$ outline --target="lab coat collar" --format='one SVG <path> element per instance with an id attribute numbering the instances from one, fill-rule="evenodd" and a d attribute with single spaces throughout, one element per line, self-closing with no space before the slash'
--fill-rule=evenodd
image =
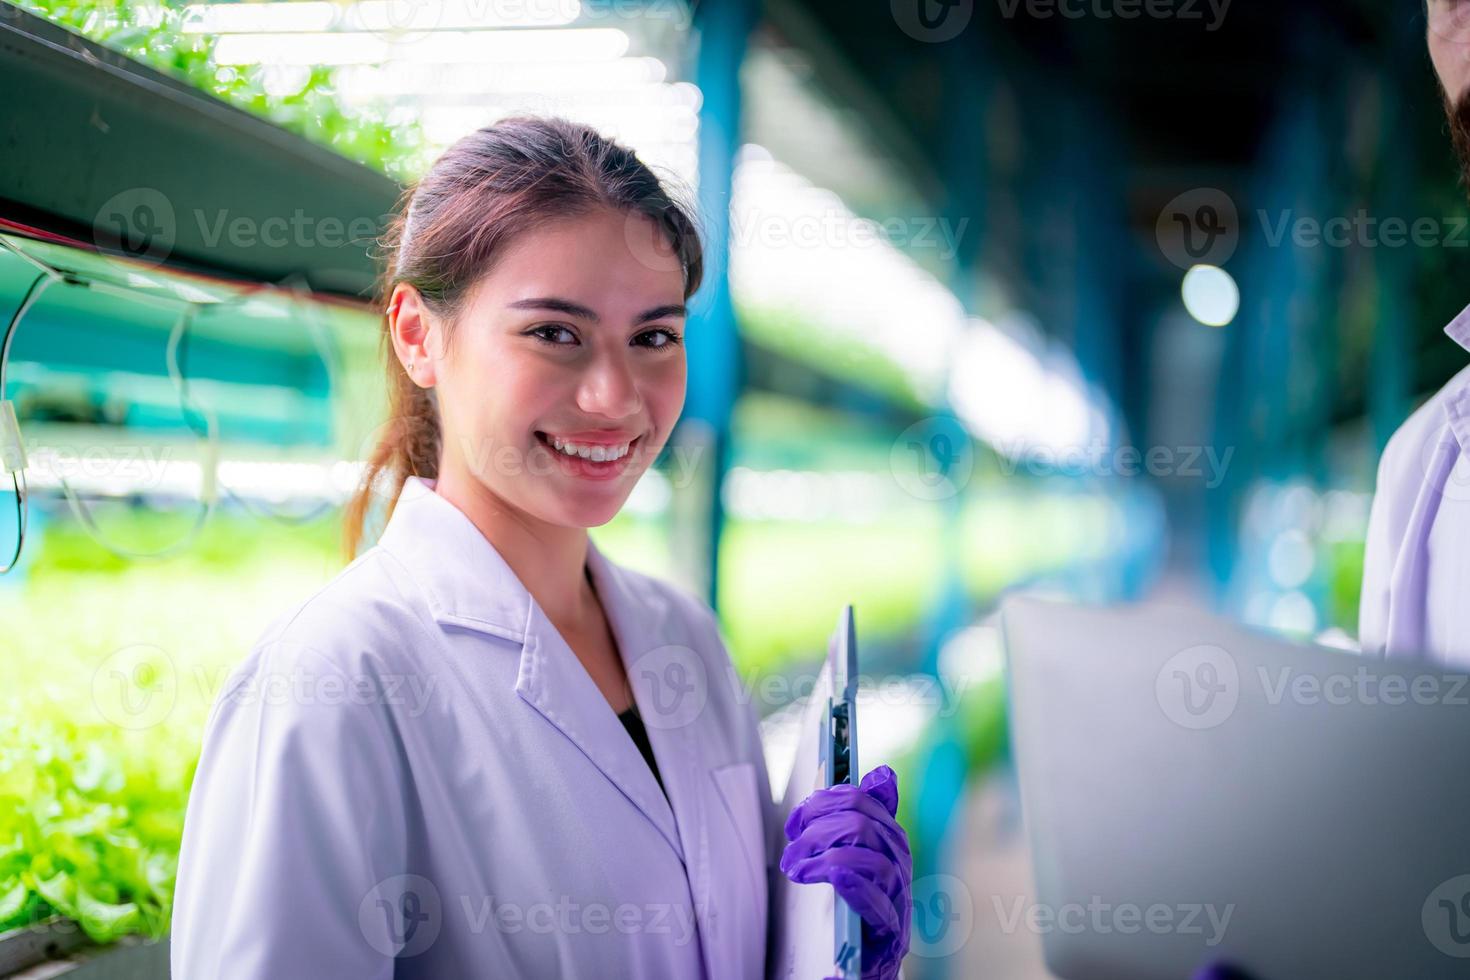
<path id="1" fill-rule="evenodd" d="M 1445 328 L 1445 333 L 1464 348 L 1470 351 L 1470 305 L 1466 306 Z"/>
<path id="2" fill-rule="evenodd" d="M 402 562 L 423 589 L 435 622 L 485 632 L 518 642 L 524 642 L 532 598 L 508 564 L 468 516 L 433 490 L 436 480 L 409 475 L 379 540 L 380 546 Z"/>
<path id="3" fill-rule="evenodd" d="M 1470 380 L 1463 381 L 1456 387 L 1445 392 L 1444 405 L 1449 424 L 1462 452 L 1470 451 Z M 1445 333 L 1464 348 L 1470 351 L 1470 306 L 1466 306 L 1445 328 Z"/>
<path id="4" fill-rule="evenodd" d="M 572 742 L 644 813 L 683 861 L 684 851 L 669 801 L 619 719 L 569 646 L 509 565 L 469 517 L 434 490 L 435 480 L 409 476 L 380 539 L 381 546 L 402 563 L 423 589 L 436 623 L 486 633 L 522 644 L 515 691 Z M 648 679 L 634 665 L 643 654 L 661 649 L 669 610 L 666 598 L 651 590 L 641 589 L 589 539 L 587 562 L 641 712 L 648 718 L 647 706 L 654 703 Z M 690 749 L 680 733 L 649 724 L 647 732 L 666 787 L 673 798 L 691 786 L 684 773 Z"/>

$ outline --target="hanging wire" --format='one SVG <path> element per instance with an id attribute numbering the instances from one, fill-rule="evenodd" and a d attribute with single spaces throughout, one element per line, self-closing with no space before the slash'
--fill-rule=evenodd
<path id="1" fill-rule="evenodd" d="M 111 543 L 97 524 L 90 509 L 59 471 L 56 476 L 71 509 L 89 535 L 97 544 L 116 556 L 128 559 L 162 558 L 172 554 L 193 541 L 213 510 L 215 503 L 214 479 L 218 455 L 217 433 L 206 443 L 206 465 L 201 474 L 201 496 L 204 504 L 188 534 L 172 544 L 156 551 L 146 552 Z M 59 281 L 87 288 L 118 291 L 131 296 L 137 295 L 137 290 L 70 270 L 57 269 L 27 253 L 1 234 L 0 245 L 23 260 L 39 269 L 41 273 L 12 319 L 0 351 L 0 395 L 4 389 L 4 370 L 8 363 L 9 346 L 21 319 L 45 288 Z M 7 572 L 19 561 L 29 511 L 29 497 L 20 492 L 25 479 L 21 472 L 16 484 L 21 533 L 18 540 L 15 559 L 3 570 Z M 184 315 L 175 325 L 171 338 L 179 333 L 198 304 L 190 301 Z"/>
<path id="2" fill-rule="evenodd" d="M 65 496 L 73 512 L 96 543 L 118 557 L 133 560 L 156 559 L 167 557 L 180 551 L 195 541 L 215 509 L 218 499 L 216 484 L 219 455 L 219 439 L 216 421 L 211 413 L 205 416 L 206 432 L 202 437 L 204 448 L 204 461 L 201 467 L 200 499 L 201 505 L 190 528 L 180 537 L 164 547 L 150 551 L 143 551 L 112 543 L 96 522 L 90 509 L 60 473 L 58 478 Z M 171 330 L 168 349 L 172 352 L 195 314 L 199 303 L 189 302 Z"/>
<path id="3" fill-rule="evenodd" d="M 20 251 L 0 236 L 0 244 L 19 255 L 40 270 L 7 325 L 4 336 L 0 340 L 0 402 L 5 401 L 5 379 L 11 345 L 18 326 L 25 314 L 47 288 L 65 276 Z M 19 460 L 15 469 L 7 468 L 15 491 L 17 536 L 14 553 L 0 570 L 0 574 L 7 574 L 18 565 L 24 544 L 28 521 L 28 490 L 25 478 L 24 450 L 23 442 L 18 446 Z"/>
<path id="4" fill-rule="evenodd" d="M 171 336 L 166 356 L 167 369 L 178 394 L 181 411 L 187 424 L 192 428 L 186 409 L 191 409 L 215 426 L 215 412 L 194 405 L 188 391 L 188 379 L 179 356 L 180 346 L 187 353 L 187 334 L 190 323 Z M 247 496 L 236 493 L 228 484 L 221 480 L 217 483 L 230 498 L 252 515 L 289 526 L 301 526 L 315 521 L 332 510 L 337 504 L 329 498 L 308 513 L 300 515 L 279 513 L 269 506 L 258 505 Z M 311 303 L 292 304 L 308 310 L 314 315 L 307 318 L 308 328 L 327 372 L 329 392 L 337 390 L 340 370 L 336 362 L 336 350 L 331 341 L 329 329 L 315 316 L 318 312 Z"/>
<path id="5" fill-rule="evenodd" d="M 107 551 L 125 559 L 164 558 L 193 543 L 215 509 L 220 487 L 250 514 L 291 526 L 299 526 L 315 520 L 336 506 L 331 498 L 306 515 L 288 515 L 257 505 L 219 480 L 220 438 L 216 413 L 204 406 L 194 404 L 179 356 L 200 306 L 223 306 L 242 302 L 262 292 L 275 290 L 274 285 L 256 283 L 225 299 L 205 302 L 170 296 L 153 298 L 185 304 L 169 335 L 165 357 L 168 374 L 175 388 L 184 422 L 203 443 L 205 460 L 201 468 L 200 510 L 186 535 L 159 550 L 143 551 L 112 543 L 96 522 L 91 511 L 61 473 L 56 475 L 71 509 L 93 540 Z M 57 281 L 136 297 L 138 289 L 69 270 L 57 269 L 35 258 L 0 235 L 0 245 L 41 271 L 10 322 L 0 348 L 0 397 L 4 392 L 4 377 L 11 341 L 21 319 L 44 290 Z M 309 310 L 307 323 L 327 374 L 329 392 L 336 390 L 340 374 L 336 350 L 324 318 L 311 302 L 293 301 L 293 308 Z M 23 466 L 10 474 L 16 489 L 18 536 L 14 558 L 0 572 L 7 573 L 18 563 L 25 536 L 29 507 Z M 190 415 L 191 410 L 205 424 L 202 432 Z M 301 292 L 293 286 L 288 291 L 294 294 Z"/>

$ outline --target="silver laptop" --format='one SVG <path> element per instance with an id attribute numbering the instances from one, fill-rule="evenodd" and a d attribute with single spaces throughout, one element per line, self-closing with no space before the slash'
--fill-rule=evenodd
<path id="1" fill-rule="evenodd" d="M 1326 647 L 1297 644 L 1187 608 L 1151 606 L 1098 608 L 1013 595 L 1002 604 L 1013 743 L 1038 900 L 1014 926 L 1039 932 L 1048 969 L 1067 980 L 1184 980 L 1206 963 L 1226 960 L 1262 980 L 1470 977 L 1470 679 L 1464 671 L 1414 660 L 1376 658 Z"/>

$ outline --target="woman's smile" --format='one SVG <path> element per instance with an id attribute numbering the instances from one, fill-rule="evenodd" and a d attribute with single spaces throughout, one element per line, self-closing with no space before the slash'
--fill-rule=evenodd
<path id="1" fill-rule="evenodd" d="M 584 479 L 601 480 L 613 479 L 628 471 L 636 458 L 634 452 L 641 444 L 642 434 L 630 438 L 625 435 L 610 434 L 595 438 L 590 435 L 579 434 L 576 440 L 538 430 L 534 433 L 538 441 L 549 449 L 564 473 Z"/>

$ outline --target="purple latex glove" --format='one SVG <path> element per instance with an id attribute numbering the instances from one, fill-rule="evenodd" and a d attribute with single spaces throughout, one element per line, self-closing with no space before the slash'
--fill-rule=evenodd
<path id="1" fill-rule="evenodd" d="M 908 949 L 912 913 L 910 897 L 912 862 L 907 836 L 895 818 L 898 801 L 897 776 L 888 765 L 879 765 L 863 777 L 859 785 L 843 784 L 816 790 L 794 808 L 785 823 L 786 845 L 779 864 L 786 877 L 798 883 L 827 882 L 862 919 L 862 980 L 893 980 Z"/>

